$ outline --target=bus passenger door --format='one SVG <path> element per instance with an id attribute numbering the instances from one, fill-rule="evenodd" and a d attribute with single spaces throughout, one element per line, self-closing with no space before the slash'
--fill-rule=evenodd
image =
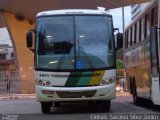
<path id="1" fill-rule="evenodd" d="M 155 104 L 160 104 L 160 89 L 159 74 L 159 61 L 158 46 L 157 32 L 157 28 L 156 27 L 152 27 L 150 33 L 150 47 L 151 63 L 151 73 L 152 85 L 151 92 L 152 102 Z"/>

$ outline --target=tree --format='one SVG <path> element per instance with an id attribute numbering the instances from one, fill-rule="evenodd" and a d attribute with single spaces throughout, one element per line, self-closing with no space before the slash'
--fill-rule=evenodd
<path id="1" fill-rule="evenodd" d="M 117 58 L 116 63 L 117 69 L 121 69 L 124 68 L 124 64 L 122 60 L 118 59 Z"/>

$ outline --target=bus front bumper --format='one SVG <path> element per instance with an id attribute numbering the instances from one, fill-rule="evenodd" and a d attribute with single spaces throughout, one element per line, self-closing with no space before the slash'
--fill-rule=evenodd
<path id="1" fill-rule="evenodd" d="M 115 99 L 116 95 L 115 84 L 111 84 L 109 85 L 100 86 L 86 87 L 50 87 L 40 86 L 36 85 L 36 95 L 37 101 L 42 102 L 47 102 L 62 101 L 60 102 L 67 101 L 81 101 L 98 100 L 110 100 Z"/>

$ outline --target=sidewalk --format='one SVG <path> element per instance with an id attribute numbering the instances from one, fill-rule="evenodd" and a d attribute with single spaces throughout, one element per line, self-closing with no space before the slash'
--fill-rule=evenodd
<path id="1" fill-rule="evenodd" d="M 116 92 L 116 96 L 130 96 L 132 95 L 128 92 Z"/>
<path id="2" fill-rule="evenodd" d="M 0 100 L 14 99 L 35 99 L 36 98 L 35 94 L 0 94 Z"/>

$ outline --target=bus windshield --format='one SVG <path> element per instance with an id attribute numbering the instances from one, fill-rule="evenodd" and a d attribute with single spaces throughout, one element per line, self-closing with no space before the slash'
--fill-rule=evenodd
<path id="1" fill-rule="evenodd" d="M 77 15 L 78 16 L 72 15 L 65 16 L 57 16 L 41 17 L 37 19 L 36 40 L 36 48 L 35 67 L 41 69 L 64 70 L 75 70 L 84 69 L 88 70 L 93 69 L 101 69 L 111 67 L 115 67 L 115 59 L 114 42 L 113 37 L 112 18 L 108 16 L 102 15 L 83 15 L 85 16 Z"/>

